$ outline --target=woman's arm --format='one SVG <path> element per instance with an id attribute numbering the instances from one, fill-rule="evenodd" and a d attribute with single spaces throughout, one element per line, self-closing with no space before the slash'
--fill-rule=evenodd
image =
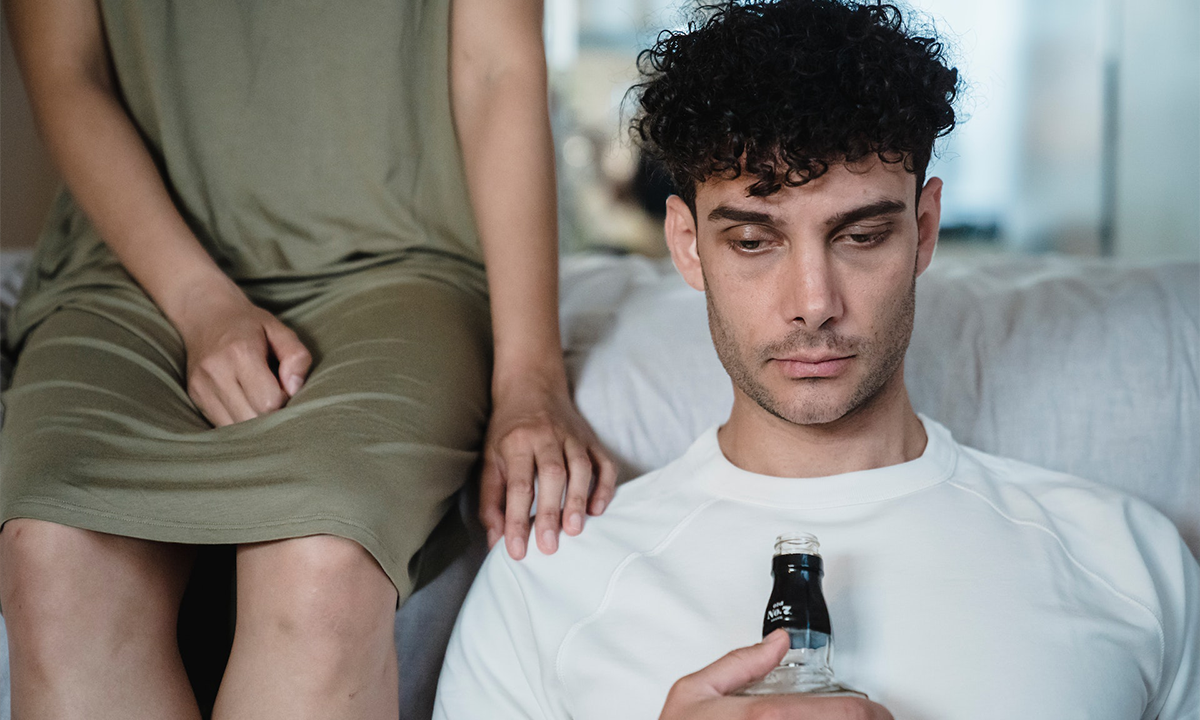
<path id="1" fill-rule="evenodd" d="M 614 494 L 615 466 L 571 401 L 563 362 L 558 321 L 558 269 L 554 160 L 547 102 L 547 75 L 542 37 L 542 5 L 540 0 L 453 0 L 451 30 L 451 86 L 455 125 L 463 153 L 468 187 L 482 245 L 490 289 L 495 348 L 492 415 L 485 449 L 480 514 L 491 544 L 505 535 L 511 557 L 521 558 L 526 550 L 535 474 L 539 485 L 535 537 L 543 553 L 555 552 L 560 524 L 571 536 L 581 531 L 585 513 L 599 514 Z"/>
<path id="2" fill-rule="evenodd" d="M 5 9 L 14 47 L 41 135 L 73 196 L 122 264 L 176 327 L 184 339 L 188 360 L 188 392 L 214 425 L 226 425 L 277 409 L 300 387 L 310 363 L 309 354 L 293 332 L 268 313 L 254 306 L 207 254 L 177 211 L 148 151 L 116 94 L 96 0 L 6 0 Z M 280 363 L 278 378 L 270 372 L 267 354 L 273 351 Z"/>

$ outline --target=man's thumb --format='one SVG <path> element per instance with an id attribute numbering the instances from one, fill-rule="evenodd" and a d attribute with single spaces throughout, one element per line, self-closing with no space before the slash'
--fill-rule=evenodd
<path id="1" fill-rule="evenodd" d="M 789 636 L 785 630 L 777 629 L 764 638 L 759 644 L 734 650 L 693 675 L 693 681 L 701 682 L 718 695 L 728 695 L 752 683 L 762 679 L 779 664 L 790 646 Z"/>

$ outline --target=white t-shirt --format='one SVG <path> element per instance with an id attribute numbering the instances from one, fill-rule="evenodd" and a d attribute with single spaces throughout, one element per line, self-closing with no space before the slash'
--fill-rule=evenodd
<path id="1" fill-rule="evenodd" d="M 781 533 L 808 532 L 819 537 L 825 572 L 823 587 L 833 626 L 833 669 L 842 683 L 866 692 L 900 719 L 1200 719 L 1200 569 L 1171 522 L 1144 503 L 1103 486 L 959 446 L 943 426 L 922 417 L 929 439 L 922 457 L 900 465 L 821 478 L 779 478 L 742 471 L 724 458 L 713 427 L 680 460 L 623 486 L 605 516 L 589 519 L 581 536 L 563 538 L 558 553 L 546 557 L 533 547 L 522 562 L 511 561 L 500 542 L 486 560 L 458 618 L 439 682 L 435 719 L 566 718 L 608 720 L 657 719 L 671 684 L 729 651 L 758 641 L 773 582 L 770 573 L 774 539 Z"/>

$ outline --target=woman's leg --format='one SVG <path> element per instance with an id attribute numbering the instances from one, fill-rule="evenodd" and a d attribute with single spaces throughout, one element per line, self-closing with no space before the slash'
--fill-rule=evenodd
<path id="1" fill-rule="evenodd" d="M 0 530 L 0 600 L 7 624 L 11 669 L 13 716 L 25 720 L 88 718 L 199 718 L 199 712 L 175 641 L 178 610 L 191 566 L 193 552 L 185 547 L 98 533 L 39 520 L 13 518 Z"/>
<path id="2" fill-rule="evenodd" d="M 397 591 L 374 558 L 357 543 L 327 534 L 239 546 L 237 557 L 237 620 L 232 652 L 213 712 L 214 720 L 337 718 L 388 719 L 398 717 L 398 674 L 393 632 Z"/>

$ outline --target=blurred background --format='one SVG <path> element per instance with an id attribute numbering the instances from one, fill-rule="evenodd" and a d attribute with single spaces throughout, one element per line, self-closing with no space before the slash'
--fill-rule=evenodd
<path id="1" fill-rule="evenodd" d="M 936 27 L 967 84 L 959 112 L 966 121 L 940 147 L 931 172 L 945 179 L 942 252 L 997 253 L 1058 253 L 1153 259 L 1200 259 L 1200 2 L 1187 0 L 916 0 L 906 5 Z M 633 102 L 622 103 L 627 89 L 636 81 L 636 54 L 652 43 L 659 29 L 686 27 L 688 4 L 673 0 L 546 0 L 546 35 L 561 186 L 563 244 L 570 249 L 601 247 L 653 254 L 665 251 L 657 216 L 662 207 L 662 183 L 647 182 L 626 129 Z"/>
<path id="2" fill-rule="evenodd" d="M 945 179 L 942 253 L 1058 253 L 1143 259 L 1200 260 L 1200 1 L 1186 0 L 915 0 L 907 5 L 936 27 L 967 83 L 959 113 L 966 120 L 940 147 L 931 172 Z M 640 162 L 627 130 L 632 105 L 625 93 L 636 80 L 636 56 L 664 28 L 684 28 L 692 4 L 673 0 L 546 0 L 546 52 L 551 72 L 551 101 L 559 172 L 562 249 L 664 254 L 660 215 L 668 187 Z M 10 249 L 33 244 L 57 182 L 37 138 L 5 30 L 0 66 L 0 247 Z"/>

